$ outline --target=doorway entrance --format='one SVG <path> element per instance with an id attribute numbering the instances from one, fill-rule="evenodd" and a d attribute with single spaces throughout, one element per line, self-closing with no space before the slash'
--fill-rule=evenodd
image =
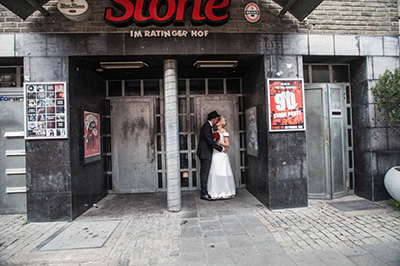
<path id="1" fill-rule="evenodd" d="M 229 133 L 230 146 L 227 150 L 233 173 L 235 179 L 235 183 L 236 187 L 241 187 L 240 176 L 240 159 L 239 126 L 238 103 L 238 98 L 234 96 L 209 96 L 207 97 L 198 97 L 194 100 L 196 100 L 197 127 L 197 135 L 199 135 L 201 126 L 207 121 L 206 118 L 208 113 L 212 112 L 213 110 L 217 111 L 220 115 L 226 118 L 228 123 L 226 129 Z M 200 170 L 201 169 L 197 169 L 199 174 Z"/>
<path id="2" fill-rule="evenodd" d="M 334 64 L 330 65 L 324 64 L 304 64 L 305 80 L 305 94 L 307 122 L 307 129 L 306 133 L 307 141 L 307 150 L 308 190 L 309 198 L 324 199 L 332 199 L 344 196 L 354 191 L 353 147 L 352 128 L 351 101 L 351 88 L 349 82 L 349 70 L 348 65 L 342 64 Z"/>
<path id="3" fill-rule="evenodd" d="M 113 189 L 115 193 L 155 192 L 157 190 L 156 175 L 156 166 L 154 156 L 154 98 L 146 97 L 134 98 L 128 97 L 126 98 L 114 98 L 110 100 L 111 110 L 110 116 L 112 123 L 111 131 L 112 141 L 112 161 L 113 167 L 112 172 L 114 188 Z"/>
<path id="4" fill-rule="evenodd" d="M 306 134 L 307 138 L 308 174 L 309 194 L 311 198 L 321 198 L 328 199 L 340 197 L 346 195 L 348 191 L 347 160 L 346 129 L 346 125 L 344 89 L 344 85 L 326 84 L 313 84 L 306 86 L 306 98 L 307 130 Z"/>
<path id="5" fill-rule="evenodd" d="M 106 107 L 104 119 L 105 128 L 103 134 L 105 173 L 107 177 L 110 193 L 165 192 L 167 188 L 166 177 L 166 171 L 165 134 L 163 80 L 129 80 L 107 81 L 107 90 Z M 228 151 L 236 182 L 236 187 L 244 187 L 245 183 L 246 154 L 245 141 L 244 115 L 242 111 L 242 87 L 240 78 L 223 78 L 217 79 L 196 78 L 192 79 L 178 79 L 179 149 L 181 190 L 199 190 L 200 164 L 196 154 L 199 130 L 210 111 L 216 110 L 228 119 L 227 129 L 231 137 L 231 146 Z"/>

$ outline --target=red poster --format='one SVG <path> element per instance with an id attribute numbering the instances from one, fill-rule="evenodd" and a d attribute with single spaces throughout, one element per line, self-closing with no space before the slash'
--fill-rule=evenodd
<path id="1" fill-rule="evenodd" d="M 84 135 L 85 143 L 85 158 L 97 155 L 100 155 L 100 115 L 96 113 L 88 112 L 84 111 L 84 129 L 85 137 Z"/>
<path id="2" fill-rule="evenodd" d="M 304 96 L 303 79 L 268 79 L 268 89 L 269 111 L 270 118 L 269 121 L 269 127 L 270 131 L 294 131 L 305 130 Z"/>

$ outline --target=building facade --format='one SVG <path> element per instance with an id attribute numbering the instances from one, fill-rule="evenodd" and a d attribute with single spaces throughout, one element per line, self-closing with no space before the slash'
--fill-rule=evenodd
<path id="1" fill-rule="evenodd" d="M 353 193 L 374 201 L 390 198 L 383 184 L 384 173 L 393 166 L 400 164 L 400 136 L 388 126 L 386 114 L 376 110 L 370 89 L 385 70 L 399 67 L 399 30 L 397 1 L 324 1 L 301 23 L 289 13 L 279 16 L 282 7 L 270 0 L 255 2 L 260 11 L 252 14 L 255 21 L 246 19 L 246 1 L 221 1 L 208 5 L 203 1 L 204 10 L 196 13 L 197 3 L 169 16 L 175 20 L 162 21 L 173 7 L 163 4 L 157 12 L 146 10 L 136 14 L 125 0 L 126 8 L 119 8 L 112 0 L 88 1 L 90 15 L 80 22 L 62 15 L 54 0 L 42 4 L 49 17 L 37 11 L 24 20 L 0 4 L 0 74 L 2 84 L 0 90 L 1 152 L 0 209 L 1 213 L 27 212 L 29 221 L 73 220 L 109 193 L 149 193 L 166 192 L 169 211 L 179 211 L 182 205 L 181 190 L 198 190 L 200 164 L 195 155 L 199 130 L 209 111 L 216 110 L 228 118 L 231 146 L 228 152 L 235 175 L 236 186 L 248 190 L 270 209 L 306 207 L 309 198 L 330 199 Z M 305 130 L 272 130 L 270 78 L 287 84 L 292 80 L 302 80 L 304 104 L 298 111 L 303 113 Z M 66 130 L 53 136 L 35 137 L 29 127 Z M 55 91 L 55 112 L 47 104 Z M 38 104 L 43 98 L 46 109 L 40 114 Z M 63 109 L 58 109 L 57 98 L 62 99 Z M 157 6 L 150 1 L 143 8 Z M 30 83 L 34 92 L 27 91 Z M 101 135 L 101 144 L 95 142 Z M 92 131 L 97 125 L 100 132 Z"/>

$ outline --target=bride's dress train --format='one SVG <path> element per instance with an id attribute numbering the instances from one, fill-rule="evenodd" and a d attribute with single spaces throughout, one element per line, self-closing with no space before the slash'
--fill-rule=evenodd
<path id="1" fill-rule="evenodd" d="M 207 186 L 209 195 L 214 199 L 225 199 L 234 197 L 236 193 L 235 188 L 235 183 L 233 174 L 228 155 L 225 153 L 214 150 L 213 152 L 210 172 L 209 174 Z M 221 134 L 220 132 L 220 142 L 224 143 L 224 136 L 229 136 L 228 132 Z"/>

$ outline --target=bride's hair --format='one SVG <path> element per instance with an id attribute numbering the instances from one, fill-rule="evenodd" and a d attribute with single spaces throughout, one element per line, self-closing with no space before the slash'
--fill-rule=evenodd
<path id="1" fill-rule="evenodd" d="M 221 117 L 220 120 L 223 124 L 222 124 L 224 128 L 228 123 L 228 122 L 226 118 L 225 117 Z"/>

